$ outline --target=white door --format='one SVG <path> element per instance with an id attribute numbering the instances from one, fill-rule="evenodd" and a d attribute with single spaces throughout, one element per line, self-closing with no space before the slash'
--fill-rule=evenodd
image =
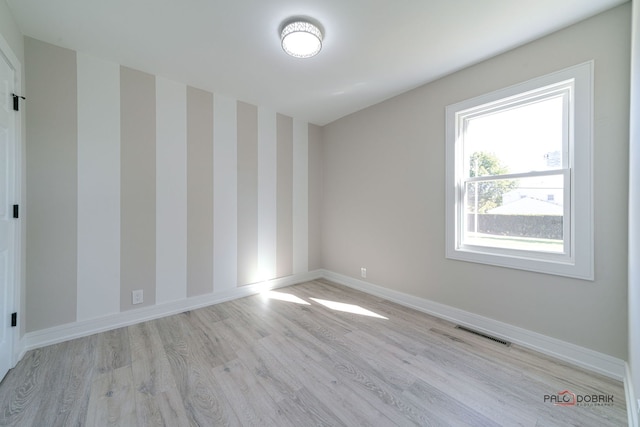
<path id="1" fill-rule="evenodd" d="M 0 380 L 4 377 L 7 371 L 13 367 L 13 344 L 15 329 L 11 327 L 11 316 L 14 304 L 14 288 L 16 275 L 15 262 L 16 258 L 15 247 L 17 222 L 13 217 L 13 206 L 16 194 L 15 180 L 16 166 L 16 131 L 17 113 L 13 109 L 13 97 L 15 81 L 15 71 L 10 61 L 3 52 L 0 45 Z"/>

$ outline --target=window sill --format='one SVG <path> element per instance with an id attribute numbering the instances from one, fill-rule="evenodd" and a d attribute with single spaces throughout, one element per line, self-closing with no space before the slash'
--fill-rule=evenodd
<path id="1" fill-rule="evenodd" d="M 494 253 L 486 251 L 485 248 L 477 248 L 467 246 L 460 248 L 447 248 L 446 258 L 454 260 L 485 264 L 500 267 L 522 270 L 539 273 L 562 276 L 578 279 L 592 281 L 594 280 L 594 273 L 592 265 L 581 265 L 573 260 L 559 256 L 554 259 L 551 256 L 547 259 L 541 259 L 536 257 L 528 256 L 527 251 L 522 251 L 506 253 Z"/>

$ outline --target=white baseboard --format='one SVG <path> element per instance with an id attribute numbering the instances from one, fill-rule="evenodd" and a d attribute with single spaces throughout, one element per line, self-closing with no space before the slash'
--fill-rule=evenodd
<path id="1" fill-rule="evenodd" d="M 626 404 L 628 416 L 628 423 L 630 427 L 638 427 L 639 419 L 639 415 L 638 411 L 640 410 L 639 403 L 640 403 L 636 398 L 636 396 L 633 385 L 630 368 L 628 364 L 629 363 L 625 363 L 625 377 L 624 381 Z"/>
<path id="2" fill-rule="evenodd" d="M 238 287 L 230 291 L 208 294 L 185 299 L 114 314 L 94 319 L 66 324 L 27 333 L 20 341 L 21 347 L 18 352 L 18 360 L 22 359 L 25 353 L 30 350 L 102 332 L 119 328 L 154 319 L 195 309 L 244 297 L 268 290 L 293 285 L 320 278 L 323 273 L 319 270 L 293 275 L 256 284 Z"/>
<path id="3" fill-rule="evenodd" d="M 326 270 L 322 270 L 323 277 L 329 280 L 345 286 L 384 298 L 410 308 L 498 337 L 519 345 L 539 352 L 620 381 L 625 381 L 625 362 L 620 359 L 535 332 L 429 300 L 379 286 L 357 279 Z"/>

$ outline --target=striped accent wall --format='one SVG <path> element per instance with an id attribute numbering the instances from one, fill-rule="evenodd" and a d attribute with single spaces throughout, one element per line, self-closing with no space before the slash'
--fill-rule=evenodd
<path id="1" fill-rule="evenodd" d="M 293 119 L 278 113 L 276 119 L 276 150 L 277 154 L 276 163 L 277 170 L 276 175 L 276 203 L 277 207 L 276 216 L 276 275 L 280 277 L 293 274 L 293 145 Z"/>
<path id="2" fill-rule="evenodd" d="M 25 209 L 27 226 L 26 243 L 26 332 L 75 321 L 77 312 L 78 252 L 78 103 L 77 65 L 75 52 L 26 38 L 25 43 L 25 72 L 30 104 L 26 109 L 27 124 L 26 133 L 26 204 Z"/>
<path id="3" fill-rule="evenodd" d="M 323 167 L 322 160 L 323 156 L 322 145 L 322 128 L 316 125 L 309 124 L 308 129 L 308 162 L 307 178 L 309 186 L 307 195 L 308 197 L 308 228 L 307 232 L 308 240 L 308 270 L 313 271 L 322 268 L 321 245 L 321 217 L 322 185 L 323 177 L 322 173 Z"/>
<path id="4" fill-rule="evenodd" d="M 277 232 L 277 148 L 276 113 L 266 108 L 258 108 L 258 232 L 258 254 L 257 279 L 261 281 L 276 276 Z"/>
<path id="5" fill-rule="evenodd" d="M 26 333 L 76 322 L 92 321 L 149 306 L 158 306 L 207 295 L 229 295 L 242 286 L 307 272 L 310 264 L 320 267 L 316 258 L 319 242 L 315 221 L 309 222 L 310 191 L 309 160 L 310 125 L 270 110 L 28 38 L 26 45 L 26 83 L 30 94 L 27 115 L 27 262 Z M 131 303 L 133 290 L 143 290 L 144 302 L 138 306 Z"/>
<path id="6" fill-rule="evenodd" d="M 156 301 L 160 303 L 186 298 L 187 294 L 187 121 L 186 117 L 187 111 L 186 85 L 164 79 L 156 78 Z"/>
<path id="7" fill-rule="evenodd" d="M 78 53 L 77 58 L 78 120 L 78 174 L 77 215 L 78 250 L 77 307 L 77 320 L 85 320 L 119 312 L 120 308 L 120 214 L 121 205 L 120 188 L 120 66 Z"/>
<path id="8" fill-rule="evenodd" d="M 256 106 L 240 102 L 237 105 L 237 174 L 238 192 L 237 205 L 238 209 L 237 222 L 238 255 L 237 262 L 237 285 L 254 284 L 258 279 L 258 133 L 258 111 Z"/>
<path id="9" fill-rule="evenodd" d="M 292 241 L 293 245 L 292 258 L 292 270 L 294 274 L 301 273 L 308 271 L 308 260 L 309 256 L 308 251 L 309 205 L 308 158 L 309 132 L 307 123 L 294 119 L 292 133 L 293 138 L 292 157 L 292 171 L 291 175 L 292 183 Z"/>
<path id="10" fill-rule="evenodd" d="M 156 81 L 154 76 L 138 71 L 121 67 L 120 74 L 120 88 L 121 160 L 120 165 L 121 185 L 120 192 L 121 202 L 120 257 L 121 261 L 120 306 L 121 311 L 133 308 L 131 295 L 134 290 L 142 290 L 144 294 L 144 305 L 154 305 L 156 298 L 156 119 Z"/>
<path id="11" fill-rule="evenodd" d="M 214 95 L 214 136 L 213 145 L 214 179 L 214 254 L 213 261 L 214 291 L 228 291 L 236 287 L 237 279 L 237 241 L 238 219 L 237 154 L 237 102 L 233 99 L 226 97 Z"/>
<path id="12" fill-rule="evenodd" d="M 191 297 L 213 292 L 213 242 L 214 238 L 213 229 L 213 94 L 188 86 L 187 91 L 187 296 Z"/>

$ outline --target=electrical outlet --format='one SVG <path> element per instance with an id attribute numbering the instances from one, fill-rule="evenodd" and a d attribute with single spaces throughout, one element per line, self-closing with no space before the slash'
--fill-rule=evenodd
<path id="1" fill-rule="evenodd" d="M 141 290 L 136 290 L 132 291 L 132 304 L 139 304 L 143 303 L 143 290 L 139 289 Z"/>
<path id="2" fill-rule="evenodd" d="M 366 278 L 367 276 L 367 271 L 366 267 L 361 267 L 361 276 L 362 278 Z"/>

